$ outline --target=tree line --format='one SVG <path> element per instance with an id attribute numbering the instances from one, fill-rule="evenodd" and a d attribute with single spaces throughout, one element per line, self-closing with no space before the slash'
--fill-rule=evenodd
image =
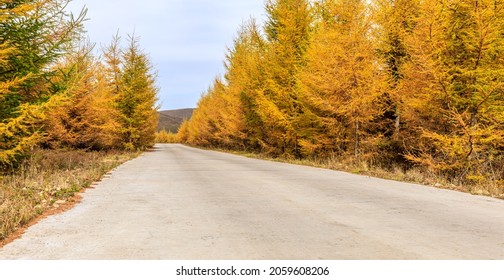
<path id="1" fill-rule="evenodd" d="M 216 79 L 200 100 L 191 120 L 183 124 L 178 135 L 183 142 L 198 145 L 250 151 L 295 158 L 351 158 L 385 168 L 419 168 L 464 184 L 489 183 L 502 188 L 504 175 L 504 2 L 500 0 L 267 0 L 265 6 L 267 18 L 263 26 L 259 26 L 253 19 L 243 25 L 226 55 L 224 75 Z"/>
<path id="2" fill-rule="evenodd" d="M 137 37 L 129 35 L 127 47 L 121 47 L 120 37 L 116 35 L 108 46 L 104 47 L 100 56 L 96 55 L 93 44 L 84 39 L 83 23 L 86 18 L 86 9 L 76 16 L 66 11 L 71 0 L 3 0 L 0 5 L 0 167 L 13 167 L 35 147 L 55 148 L 90 149 L 96 150 L 109 149 L 144 149 L 153 145 L 157 121 L 156 105 L 158 89 L 155 84 L 155 73 L 147 55 L 141 50 Z"/>

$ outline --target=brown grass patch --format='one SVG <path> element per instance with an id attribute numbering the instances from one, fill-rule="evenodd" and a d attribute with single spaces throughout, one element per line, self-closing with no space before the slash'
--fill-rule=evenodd
<path id="1" fill-rule="evenodd" d="M 108 172 L 122 163 L 135 157 L 138 153 L 118 151 L 94 151 L 90 152 L 75 150 L 37 150 L 16 169 L 0 173 L 0 246 L 12 239 L 10 235 L 24 228 L 34 222 L 39 217 L 67 209 L 73 206 L 80 199 L 75 194 L 90 186 L 94 182 L 98 181 Z"/>

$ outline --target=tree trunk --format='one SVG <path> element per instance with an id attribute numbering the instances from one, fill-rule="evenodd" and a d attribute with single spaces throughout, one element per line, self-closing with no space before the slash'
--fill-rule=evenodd
<path id="1" fill-rule="evenodd" d="M 398 140 L 399 139 L 400 125 L 401 118 L 399 114 L 398 113 L 395 119 L 394 130 L 393 138 L 394 140 Z"/>
<path id="2" fill-rule="evenodd" d="M 355 124 L 355 142 L 354 153 L 355 157 L 358 157 L 359 151 L 359 125 L 360 127 L 359 121 L 356 121 Z"/>

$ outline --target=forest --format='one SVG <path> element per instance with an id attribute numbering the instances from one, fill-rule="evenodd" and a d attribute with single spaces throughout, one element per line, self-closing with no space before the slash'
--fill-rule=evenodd
<path id="1" fill-rule="evenodd" d="M 178 133 L 179 141 L 193 145 L 249 152 L 290 159 L 332 160 L 357 163 L 389 170 L 418 170 L 457 185 L 480 186 L 485 194 L 503 195 L 504 188 L 504 1 L 496 0 L 267 0 L 265 4 L 266 21 L 261 27 L 253 18 L 242 25 L 226 54 L 224 75 L 218 76 L 201 98 L 192 118 L 183 124 Z"/>
<path id="2" fill-rule="evenodd" d="M 156 75 L 147 55 L 141 48 L 138 37 L 131 34 L 123 44 L 119 35 L 111 36 L 110 44 L 99 49 L 87 39 L 83 24 L 87 18 L 85 8 L 75 15 L 67 11 L 70 0 L 0 0 L 0 13 L 0 244 L 14 232 L 31 222 L 34 218 L 49 211 L 54 211 L 79 200 L 74 194 L 91 185 L 116 166 L 138 155 L 138 151 L 144 150 L 154 145 L 158 119 Z"/>
<path id="3" fill-rule="evenodd" d="M 86 9 L 76 16 L 65 10 L 71 0 L 5 0 L 1 2 L 0 27 L 0 165 L 4 168 L 14 167 L 36 147 L 49 149 L 64 148 L 94 150 L 116 149 L 141 150 L 153 145 L 157 119 L 155 76 L 148 57 L 140 48 L 138 38 L 134 36 L 128 36 L 127 46 L 122 48 L 119 35 L 113 37 L 109 46 L 103 47 L 101 56 L 96 54 L 95 45 L 86 40 L 82 22 L 86 19 Z"/>

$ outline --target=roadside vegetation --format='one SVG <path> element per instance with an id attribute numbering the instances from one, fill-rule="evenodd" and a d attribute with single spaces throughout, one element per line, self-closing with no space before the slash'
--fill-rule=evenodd
<path id="1" fill-rule="evenodd" d="M 138 155 L 138 152 L 118 151 L 92 151 L 60 149 L 56 150 L 38 150 L 32 152 L 29 157 L 21 161 L 16 169 L 0 173 L 0 243 L 12 233 L 28 224 L 34 219 L 47 211 L 54 210 L 77 201 L 75 194 L 90 186 L 93 182 L 97 182 L 108 172 L 117 166 Z"/>
<path id="2" fill-rule="evenodd" d="M 200 100 L 192 118 L 181 126 L 177 135 L 181 142 L 198 146 L 248 152 L 295 161 L 319 162 L 330 167 L 341 166 L 357 173 L 383 173 L 374 170 L 381 170 L 407 180 L 432 182 L 436 185 L 453 186 L 470 192 L 503 197 L 504 191 L 504 36 L 504 2 L 489 0 L 425 0 L 364 1 L 360 0 L 268 0 L 265 7 L 267 19 L 263 27 L 253 20 L 243 25 L 226 55 L 226 70 L 223 77 L 218 76 Z"/>
<path id="3" fill-rule="evenodd" d="M 158 90 L 155 85 L 156 76 L 148 57 L 141 49 L 137 36 L 128 36 L 124 46 L 119 35 L 112 37 L 111 43 L 100 52 L 84 37 L 83 22 L 86 18 L 86 9 L 77 15 L 67 13 L 66 8 L 71 0 L 40 0 L 8 1 L 0 3 L 0 210 L 0 240 L 38 215 L 54 206 L 55 202 L 63 201 L 98 179 L 109 170 L 135 155 L 137 151 L 145 150 L 154 144 L 158 117 L 156 104 Z"/>
<path id="4" fill-rule="evenodd" d="M 377 165 L 371 165 L 367 162 L 363 161 L 358 162 L 351 158 L 330 158 L 326 157 L 322 158 L 316 157 L 298 159 L 294 158 L 288 158 L 280 156 L 275 157 L 265 154 L 220 148 L 212 148 L 220 151 L 252 158 L 315 167 L 328 169 L 347 172 L 359 175 L 375 177 L 397 181 L 421 184 L 433 187 L 453 190 L 470 193 L 474 195 L 478 195 L 491 196 L 497 198 L 504 199 L 504 193 L 501 188 L 496 188 L 497 185 L 479 185 L 459 184 L 448 178 L 440 176 L 432 172 L 427 172 L 422 168 L 411 168 L 405 169 L 399 166 L 392 168 L 384 168 Z"/>

